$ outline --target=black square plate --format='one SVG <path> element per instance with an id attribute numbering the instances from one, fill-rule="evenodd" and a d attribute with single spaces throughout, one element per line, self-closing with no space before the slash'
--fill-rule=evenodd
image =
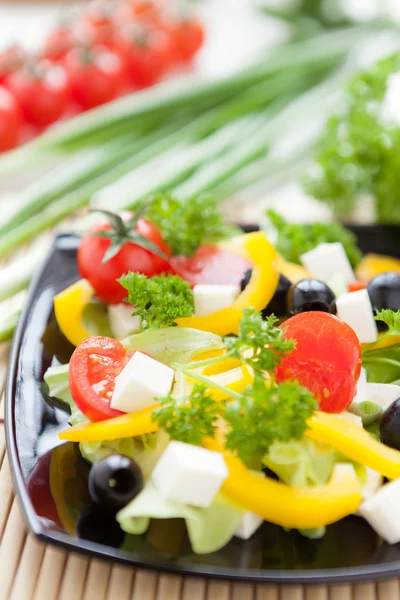
<path id="1" fill-rule="evenodd" d="M 57 432 L 66 427 L 68 417 L 60 408 L 49 402 L 43 384 L 43 374 L 49 365 L 67 362 L 73 349 L 57 329 L 53 313 L 53 296 L 79 278 L 76 263 L 77 238 L 67 235 L 57 237 L 42 269 L 32 283 L 13 343 L 7 383 L 6 406 L 7 445 L 16 489 L 19 496 L 27 523 L 32 532 L 45 542 L 57 544 L 69 549 L 138 566 L 178 573 L 267 582 L 310 583 L 373 579 L 400 574 L 400 545 L 390 546 L 382 542 L 363 519 L 351 517 L 329 527 L 323 539 L 314 541 L 303 538 L 296 531 L 284 532 L 281 528 L 265 523 L 249 541 L 234 538 L 223 550 L 207 555 L 196 555 L 191 551 L 182 520 L 153 521 L 148 532 L 141 536 L 124 535 L 114 519 L 93 509 L 88 498 L 87 483 L 88 466 L 74 444 L 59 444 Z M 355 227 L 362 250 L 400 256 L 400 226 L 374 227 Z M 76 536 L 77 522 L 80 535 Z"/>

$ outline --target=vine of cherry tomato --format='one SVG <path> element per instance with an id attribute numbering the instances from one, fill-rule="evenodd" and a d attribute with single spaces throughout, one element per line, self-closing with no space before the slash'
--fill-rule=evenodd
<path id="1" fill-rule="evenodd" d="M 60 119 L 109 101 L 123 94 L 154 85 L 173 71 L 189 65 L 204 42 L 204 30 L 200 22 L 192 18 L 178 19 L 162 7 L 161 2 L 146 0 L 92 0 L 79 16 L 61 23 L 48 34 L 37 56 L 29 56 L 16 44 L 0 52 L 0 101 L 0 130 L 3 134 L 0 144 L 0 152 L 8 150 Z"/>

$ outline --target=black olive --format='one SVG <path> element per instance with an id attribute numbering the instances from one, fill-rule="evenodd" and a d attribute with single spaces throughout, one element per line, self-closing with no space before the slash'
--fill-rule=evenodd
<path id="1" fill-rule="evenodd" d="M 288 315 L 287 296 L 288 292 L 292 284 L 284 275 L 280 274 L 279 277 L 279 281 L 273 297 L 267 306 L 263 309 L 262 313 L 264 317 L 273 314 L 278 317 L 282 317 Z"/>
<path id="2" fill-rule="evenodd" d="M 380 438 L 383 443 L 400 451 L 400 398 L 392 403 L 383 414 L 380 423 Z"/>
<path id="3" fill-rule="evenodd" d="M 104 459 L 93 465 L 89 474 L 89 491 L 92 498 L 95 503 L 103 507 L 113 510 L 119 510 L 128 504 L 143 488 L 143 475 L 137 463 L 126 456 L 115 454 Z"/>
<path id="4" fill-rule="evenodd" d="M 250 268 L 248 269 L 247 269 L 242 278 L 240 284 L 241 291 L 243 291 L 245 289 L 249 282 L 252 274 L 252 269 Z"/>
<path id="5" fill-rule="evenodd" d="M 375 312 L 384 309 L 389 309 L 396 311 L 400 309 L 400 275 L 395 272 L 385 272 L 387 273 L 382 273 L 373 278 L 368 284 L 367 289 L 374 311 Z M 388 327 L 382 322 L 377 321 L 378 329 L 383 331 Z"/>
<path id="6" fill-rule="evenodd" d="M 336 314 L 336 307 L 335 296 L 331 289 L 323 282 L 316 279 L 311 278 L 309 279 L 304 279 L 291 286 L 287 296 L 288 308 L 289 313 L 293 315 L 304 312 L 311 311 L 321 311 Z"/>
<path id="7" fill-rule="evenodd" d="M 117 548 L 121 546 L 125 538 L 125 533 L 120 527 L 115 517 L 115 512 L 101 507 L 93 503 L 84 508 L 80 513 L 76 525 L 76 533 L 78 537 L 93 542 Z"/>

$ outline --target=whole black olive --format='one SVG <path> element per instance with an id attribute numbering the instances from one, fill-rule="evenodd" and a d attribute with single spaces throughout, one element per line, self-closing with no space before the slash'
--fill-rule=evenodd
<path id="1" fill-rule="evenodd" d="M 367 289 L 374 311 L 385 309 L 389 309 L 396 311 L 400 309 L 400 275 L 395 272 L 385 272 L 387 273 L 382 273 L 373 278 L 368 284 Z M 386 329 L 385 323 L 377 321 L 378 329 L 382 330 Z"/>
<path id="2" fill-rule="evenodd" d="M 252 274 L 252 269 L 250 268 L 248 269 L 247 269 L 242 278 L 240 284 L 241 291 L 243 291 L 245 289 L 249 282 Z"/>
<path id="3" fill-rule="evenodd" d="M 140 468 L 136 462 L 123 455 L 115 454 L 104 459 L 93 465 L 89 474 L 89 491 L 92 498 L 95 503 L 103 507 L 116 511 L 127 505 L 143 488 L 143 476 Z"/>
<path id="4" fill-rule="evenodd" d="M 380 438 L 383 443 L 400 451 L 400 398 L 392 403 L 383 414 L 380 423 Z"/>
<path id="5" fill-rule="evenodd" d="M 321 311 L 336 314 L 336 299 L 334 294 L 330 288 L 323 282 L 316 279 L 311 278 L 309 279 L 304 279 L 291 286 L 287 296 L 288 308 L 289 313 L 293 315 L 304 312 L 313 311 Z"/>
<path id="6" fill-rule="evenodd" d="M 280 274 L 279 277 L 279 281 L 273 297 L 267 306 L 263 309 L 262 313 L 264 317 L 274 314 L 275 316 L 280 317 L 286 316 L 288 314 L 287 297 L 288 292 L 292 284 L 284 275 Z"/>

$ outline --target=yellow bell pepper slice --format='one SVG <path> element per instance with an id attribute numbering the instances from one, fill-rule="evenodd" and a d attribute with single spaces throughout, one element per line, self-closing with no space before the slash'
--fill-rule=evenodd
<path id="1" fill-rule="evenodd" d="M 253 264 L 252 276 L 249 283 L 231 307 L 217 311 L 205 317 L 195 316 L 177 319 L 176 322 L 179 326 L 193 328 L 211 332 L 221 336 L 238 332 L 239 323 L 244 309 L 250 307 L 261 311 L 271 299 L 278 285 L 279 275 L 275 266 L 276 254 L 275 249 L 262 232 L 257 232 L 244 235 L 237 239 L 236 244 L 240 255 L 244 250 Z"/>
<path id="2" fill-rule="evenodd" d="M 228 468 L 229 474 L 222 487 L 227 496 L 242 507 L 257 514 L 267 521 L 284 527 L 301 529 L 321 527 L 335 522 L 356 511 L 361 501 L 361 495 L 360 486 L 354 468 L 350 465 L 336 465 L 330 480 L 325 486 L 316 486 L 303 489 L 297 489 L 269 478 L 260 477 L 247 469 L 240 459 L 229 453 L 223 452 L 224 458 Z M 223 450 L 221 444 L 216 440 L 206 439 L 205 444 L 208 449 L 219 451 Z"/>
<path id="3" fill-rule="evenodd" d="M 305 434 L 310 438 L 327 444 L 338 450 L 346 455 L 351 459 L 380 473 L 391 480 L 400 477 L 400 452 L 389 447 L 377 441 L 366 431 L 362 428 L 352 423 L 341 415 L 316 412 L 308 421 L 308 429 Z"/>
<path id="4" fill-rule="evenodd" d="M 355 269 L 356 276 L 360 280 L 368 281 L 377 275 L 385 272 L 392 271 L 400 273 L 400 260 L 390 256 L 375 254 L 371 253 L 365 255 Z"/>
<path id="5" fill-rule="evenodd" d="M 54 301 L 54 307 L 56 319 L 61 331 L 65 336 L 73 345 L 77 346 L 85 339 L 91 336 L 91 333 L 84 327 L 82 317 L 84 308 L 90 301 L 93 295 L 93 290 L 88 281 L 81 279 L 55 296 Z"/>

